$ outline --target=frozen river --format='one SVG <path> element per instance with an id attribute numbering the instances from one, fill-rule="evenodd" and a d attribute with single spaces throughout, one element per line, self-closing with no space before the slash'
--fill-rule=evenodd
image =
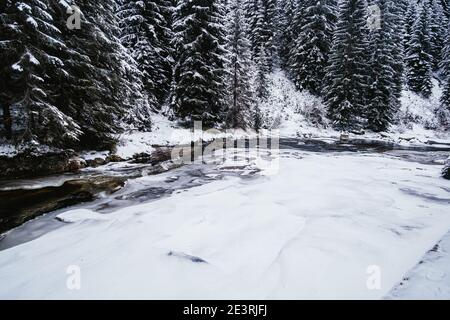
<path id="1" fill-rule="evenodd" d="M 114 194 L 101 196 L 94 201 L 59 210 L 30 221 L 8 233 L 0 242 L 0 298 L 60 298 L 64 299 L 103 298 L 196 299 L 323 299 L 336 298 L 379 299 L 387 296 L 422 258 L 450 229 L 450 182 L 440 177 L 443 162 L 448 156 L 447 148 L 394 148 L 383 144 L 365 143 L 338 144 L 332 141 L 307 142 L 294 139 L 281 140 L 276 166 L 267 167 L 267 161 L 275 157 L 271 150 L 260 150 L 259 155 L 241 149 L 229 150 L 226 155 L 227 162 L 219 164 L 191 164 L 156 175 L 144 175 L 148 165 L 112 164 L 83 173 L 112 175 L 132 171 L 144 173 L 127 181 L 124 188 Z M 17 182 L 23 184 L 57 184 L 59 179 Z M 70 284 L 74 269 L 80 286 L 73 288 Z M 440 281 L 450 283 L 449 275 L 440 272 Z"/>

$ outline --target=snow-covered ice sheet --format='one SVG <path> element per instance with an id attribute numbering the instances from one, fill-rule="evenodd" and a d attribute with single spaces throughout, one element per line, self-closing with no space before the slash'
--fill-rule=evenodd
<path id="1" fill-rule="evenodd" d="M 450 299 L 450 232 L 442 240 L 431 249 L 411 271 L 406 274 L 404 278 L 386 297 L 386 299 Z"/>
<path id="2" fill-rule="evenodd" d="M 336 154 L 318 154 L 294 151 L 283 151 L 278 174 L 249 179 L 230 177 L 178 193 L 159 201 L 131 206 L 109 214 L 101 214 L 82 210 L 63 213 L 58 218 L 72 222 L 35 240 L 0 252 L 0 298 L 57 298 L 70 299 L 93 298 L 214 299 L 282 299 L 343 298 L 376 299 L 384 297 L 421 258 L 450 228 L 448 181 L 440 178 L 440 166 L 426 165 L 386 158 L 380 155 Z M 376 265 L 380 269 L 381 289 L 371 290 L 367 287 L 368 267 Z M 69 290 L 66 284 L 71 275 L 66 272 L 73 265 L 80 267 L 81 290 Z"/>

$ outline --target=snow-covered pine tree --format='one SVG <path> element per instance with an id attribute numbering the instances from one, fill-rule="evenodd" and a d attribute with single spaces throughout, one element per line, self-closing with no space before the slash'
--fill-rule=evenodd
<path id="1" fill-rule="evenodd" d="M 48 0 L 35 0 L 23 1 L 7 0 L 0 3 L 0 48 L 3 56 L 0 62 L 0 102 L 2 106 L 3 130 L 7 139 L 17 143 L 33 142 L 33 144 L 45 144 L 50 146 L 59 147 L 76 142 L 81 134 L 80 128 L 72 118 L 61 111 L 61 102 L 59 98 L 61 91 L 61 83 L 69 79 L 62 58 L 67 53 L 68 49 L 62 40 L 61 30 L 56 27 L 53 18 L 54 12 Z"/>
<path id="2" fill-rule="evenodd" d="M 114 135 L 122 130 L 122 121 L 133 108 L 134 93 L 129 91 L 134 87 L 127 77 L 122 59 L 124 56 L 119 38 L 118 20 L 115 15 L 116 5 L 115 0 L 105 0 L 100 2 L 93 0 L 64 0 L 53 4 L 57 10 L 56 19 L 63 33 L 64 41 L 70 49 L 68 56 L 64 60 L 69 77 L 68 81 L 62 83 L 62 93 L 60 100 L 64 112 L 76 119 L 83 133 L 78 144 L 72 147 L 99 149 L 111 148 L 115 142 Z M 74 5 L 81 9 L 81 29 L 67 29 L 66 22 L 68 17 L 67 8 Z"/>
<path id="3" fill-rule="evenodd" d="M 228 0 L 229 8 L 227 18 L 227 28 L 228 32 L 227 43 L 228 53 L 227 62 L 228 76 L 228 86 L 229 98 L 227 102 L 226 127 L 246 129 L 250 121 L 251 113 L 254 102 L 253 92 L 251 86 L 252 77 L 251 72 L 250 43 L 246 36 L 247 28 L 243 13 L 242 0 Z"/>
<path id="4" fill-rule="evenodd" d="M 174 86 L 171 101 L 173 111 L 183 123 L 188 124 L 193 120 L 203 121 L 204 126 L 212 126 L 224 120 L 225 82 L 226 31 L 224 29 L 224 6 L 222 0 L 194 0 L 190 1 L 178 0 L 175 12 L 174 30 L 176 54 L 174 77 Z"/>
<path id="5" fill-rule="evenodd" d="M 252 57 L 253 59 L 255 51 L 258 46 L 258 41 L 257 34 L 254 32 L 257 28 L 258 19 L 260 10 L 260 0 L 244 0 L 243 4 L 244 8 L 244 14 L 246 22 L 248 26 L 248 32 L 247 36 L 250 42 L 251 47 Z"/>
<path id="6" fill-rule="evenodd" d="M 252 113 L 253 115 L 253 129 L 257 132 L 259 132 L 263 125 L 263 121 L 261 111 L 257 103 L 254 108 Z"/>
<path id="7" fill-rule="evenodd" d="M 250 32 L 249 38 L 251 43 L 252 55 L 253 59 L 258 59 L 258 56 L 261 52 L 261 47 L 264 47 L 264 51 L 266 55 L 267 64 L 269 72 L 272 70 L 275 56 L 277 50 L 276 41 L 276 23 L 277 11 L 276 0 L 248 0 L 246 6 L 249 9 L 254 11 L 247 13 L 247 19 L 249 20 Z"/>
<path id="8" fill-rule="evenodd" d="M 327 70 L 325 93 L 325 102 L 328 107 L 328 115 L 336 128 L 343 130 L 349 129 L 357 124 L 357 119 L 361 114 L 364 108 L 365 98 L 365 93 L 367 89 L 367 80 L 366 73 L 368 58 L 366 57 L 367 47 L 367 43 L 365 35 L 365 30 L 367 19 L 365 0 L 344 0 L 340 2 L 338 18 L 333 38 L 333 44 L 330 56 L 330 62 Z"/>
<path id="9" fill-rule="evenodd" d="M 256 22 L 255 23 L 255 28 L 250 31 L 253 35 L 251 38 L 253 57 L 255 60 L 259 58 L 259 56 L 262 52 L 261 48 L 264 48 L 264 52 L 267 53 L 267 43 L 265 42 L 264 35 L 267 29 L 267 22 L 265 14 L 266 11 L 264 7 L 264 0 L 257 0 L 257 3 L 255 15 Z"/>
<path id="10" fill-rule="evenodd" d="M 265 100 L 269 96 L 268 87 L 268 83 L 269 79 L 268 76 L 269 72 L 268 61 L 268 56 L 265 49 L 263 45 L 261 45 L 259 51 L 258 49 L 258 54 L 256 63 L 255 88 L 257 98 L 261 101 Z"/>
<path id="11" fill-rule="evenodd" d="M 164 19 L 164 25 L 157 28 L 157 33 L 162 45 L 160 55 L 163 59 L 162 61 L 162 65 L 165 70 L 165 74 L 167 79 L 166 89 L 166 98 L 170 97 L 170 86 L 172 82 L 173 72 L 174 59 L 173 58 L 174 54 L 174 50 L 172 41 L 174 36 L 173 35 L 173 27 L 174 9 L 176 4 L 176 0 L 159 0 L 161 3 L 160 7 L 161 9 L 161 13 Z"/>
<path id="12" fill-rule="evenodd" d="M 368 67 L 369 72 L 368 85 L 368 91 L 366 116 L 368 121 L 368 127 L 372 130 L 378 132 L 386 130 L 391 123 L 396 107 L 399 105 L 398 98 L 395 94 L 396 60 L 397 40 L 393 33 L 396 29 L 397 18 L 396 14 L 396 10 L 391 0 L 375 0 L 370 2 L 380 8 L 380 28 L 371 31 L 370 35 L 369 50 L 371 57 Z"/>
<path id="13" fill-rule="evenodd" d="M 431 52 L 430 25 L 430 17 L 429 8 L 426 4 L 422 4 L 420 8 L 418 18 L 413 26 L 413 31 L 408 46 L 408 50 L 406 58 L 407 70 L 407 82 L 410 90 L 427 98 L 431 95 L 432 85 L 432 57 Z"/>
<path id="14" fill-rule="evenodd" d="M 442 52 L 442 58 L 440 64 L 441 73 L 442 77 L 444 80 L 448 77 L 450 77 L 450 42 L 449 44 L 450 36 L 450 32 L 449 32 L 446 35 Z M 448 30 L 450 31 L 450 21 L 449 20 L 448 26 Z"/>
<path id="15" fill-rule="evenodd" d="M 429 0 L 429 5 L 431 9 L 430 14 L 430 39 L 431 49 L 430 53 L 432 56 L 432 65 L 433 71 L 437 71 L 439 68 L 439 64 L 442 58 L 442 53 L 446 32 L 446 18 L 444 15 L 442 5 L 440 0 Z"/>
<path id="16" fill-rule="evenodd" d="M 167 2 L 162 0 L 148 0 L 144 1 L 140 0 L 122 0 L 117 13 L 120 19 L 121 39 L 122 44 L 131 52 L 131 56 L 135 59 L 143 75 L 143 82 L 149 95 L 154 95 L 161 104 L 167 96 L 170 84 L 171 73 L 168 67 L 170 56 L 168 48 L 169 27 L 167 20 L 167 13 L 163 10 L 169 10 Z"/>
<path id="17" fill-rule="evenodd" d="M 393 66 L 394 73 L 393 82 L 393 86 L 391 90 L 391 103 L 395 113 L 400 108 L 401 104 L 400 99 L 402 94 L 404 82 L 405 62 L 404 64 L 405 56 L 404 40 L 405 34 L 405 18 L 408 8 L 409 0 L 397 0 L 397 2 L 392 2 L 391 8 L 393 21 L 391 34 L 393 39 L 392 43 L 393 47 L 392 55 L 393 55 Z"/>
<path id="18" fill-rule="evenodd" d="M 281 67 L 286 70 L 288 68 L 289 52 L 291 51 L 293 39 L 293 32 L 292 27 L 294 15 L 294 7 L 295 0 L 282 0 L 278 2 L 279 4 L 279 17 L 280 21 L 279 26 L 279 35 L 278 37 L 280 40 L 278 53 L 280 61 Z"/>
<path id="19" fill-rule="evenodd" d="M 290 74 L 297 88 L 301 90 L 305 89 L 314 94 L 319 95 L 321 91 L 325 74 L 325 69 L 328 63 L 328 55 L 331 48 L 333 31 L 336 17 L 335 14 L 334 0 L 307 0 L 302 2 L 299 10 L 302 10 L 303 20 L 302 26 L 300 26 L 299 33 L 295 35 L 294 43 L 290 52 Z"/>
<path id="20" fill-rule="evenodd" d="M 443 94 L 440 101 L 441 101 L 441 107 L 448 112 L 439 112 L 440 118 L 440 122 L 445 125 L 447 126 L 447 130 L 450 129 L 450 118 L 444 115 L 450 115 L 450 80 L 448 79 L 444 82 Z"/>
<path id="21" fill-rule="evenodd" d="M 306 23 L 305 15 L 307 4 L 305 1 L 293 0 L 293 6 L 292 21 L 290 21 L 289 29 L 290 33 L 290 42 L 288 43 L 288 47 L 289 51 L 287 52 L 286 65 L 286 70 L 290 78 L 293 79 L 296 73 L 293 69 L 293 65 L 296 62 L 291 55 L 291 53 L 294 49 L 296 45 L 295 41 Z"/>
<path id="22" fill-rule="evenodd" d="M 143 129 L 149 130 L 151 125 L 149 103 L 139 75 L 140 71 L 136 67 L 135 63 L 121 44 L 119 38 L 120 34 L 119 23 L 115 15 L 117 8 L 116 0 L 107 0 L 100 2 L 92 0 L 88 1 L 65 0 L 57 3 L 61 12 L 58 18 L 64 31 L 65 41 L 71 49 L 70 55 L 67 59 L 66 65 L 72 80 L 64 84 L 64 105 L 69 114 L 73 114 L 82 128 L 81 142 L 75 147 L 94 148 L 111 148 L 115 142 L 114 135 L 122 131 L 124 127 L 124 120 L 129 125 Z M 81 30 L 70 30 L 65 27 L 67 17 L 66 12 L 68 4 L 80 7 L 82 14 Z M 156 103 L 150 98 L 150 107 Z"/>
<path id="23" fill-rule="evenodd" d="M 449 23 L 450 21 L 450 0 L 441 0 L 441 5 L 443 9 L 444 16 L 445 16 L 447 21 L 445 22 Z"/>
<path id="24" fill-rule="evenodd" d="M 443 49 L 442 60 L 440 66 L 443 72 L 442 73 L 444 78 L 443 85 L 443 93 L 441 97 L 441 105 L 445 108 L 450 112 L 450 32 L 448 32 L 446 36 L 445 45 Z M 450 29 L 450 22 L 449 27 Z M 450 121 L 450 119 L 447 120 Z"/>
<path id="25" fill-rule="evenodd" d="M 143 75 L 136 62 L 131 56 L 128 50 L 122 46 L 120 58 L 122 66 L 122 70 L 120 70 L 124 81 L 122 81 L 122 87 L 124 91 L 124 98 L 122 102 L 126 110 L 122 120 L 126 129 L 137 129 L 140 131 L 152 131 L 152 113 L 158 104 L 157 100 L 152 94 L 147 92 L 142 81 Z"/>
<path id="26" fill-rule="evenodd" d="M 266 28 L 264 31 L 264 39 L 266 43 L 266 50 L 269 66 L 270 73 L 273 69 L 276 57 L 277 49 L 278 46 L 276 41 L 277 37 L 277 33 L 278 23 L 276 20 L 278 16 L 277 0 L 263 0 L 263 4 L 266 9 L 265 14 L 265 18 L 267 22 L 266 24 Z"/>
<path id="27" fill-rule="evenodd" d="M 404 48 L 404 54 L 406 58 L 407 53 L 409 50 L 409 45 L 413 31 L 413 27 L 418 17 L 417 14 L 417 4 L 413 1 L 409 1 L 408 4 L 408 8 L 406 12 L 404 26 L 404 38 L 403 42 Z"/>

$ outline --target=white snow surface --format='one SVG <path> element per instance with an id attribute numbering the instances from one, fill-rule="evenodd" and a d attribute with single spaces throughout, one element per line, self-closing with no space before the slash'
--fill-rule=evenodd
<path id="1" fill-rule="evenodd" d="M 320 154 L 296 151 L 283 151 L 278 174 L 262 175 L 252 178 L 229 177 L 181 192 L 154 202 L 135 205 L 107 214 L 86 210 L 70 210 L 58 216 L 67 224 L 32 241 L 0 252 L 0 299 L 33 298 L 92 299 L 102 298 L 199 299 L 286 299 L 339 298 L 378 299 L 384 297 L 422 257 L 450 228 L 448 181 L 440 178 L 440 167 L 409 162 L 380 155 L 348 154 Z M 370 290 L 367 286 L 368 268 L 374 265 L 381 269 L 381 289 Z M 81 290 L 69 290 L 66 284 L 71 275 L 67 273 L 69 266 L 80 266 Z"/>
<path id="2" fill-rule="evenodd" d="M 85 160 L 105 159 L 109 155 L 109 151 L 85 151 L 87 152 L 82 152 L 79 157 Z"/>
<path id="3" fill-rule="evenodd" d="M 450 233 L 448 233 L 434 248 L 427 253 L 419 263 L 411 271 L 407 273 L 403 280 L 386 296 L 386 299 L 450 299 Z"/>

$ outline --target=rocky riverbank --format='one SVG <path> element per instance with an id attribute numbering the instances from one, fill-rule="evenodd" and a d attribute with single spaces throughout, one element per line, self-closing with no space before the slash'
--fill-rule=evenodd
<path id="1" fill-rule="evenodd" d="M 126 179 L 122 177 L 91 177 L 93 178 L 79 179 L 67 181 L 60 186 L 54 186 L 28 190 L 24 189 L 0 191 L 0 201 L 1 205 L 0 214 L 0 233 L 1 233 L 20 225 L 26 221 L 45 213 L 82 202 L 92 201 L 100 192 L 104 192 L 108 194 L 114 193 L 123 187 Z"/>
<path id="2" fill-rule="evenodd" d="M 72 150 L 51 151 L 44 153 L 39 153 L 32 150 L 26 150 L 12 157 L 4 156 L 0 156 L 0 179 L 13 179 L 27 177 L 43 176 L 48 175 L 76 171 L 82 168 L 86 167 L 86 162 L 81 159 L 76 157 L 76 153 Z"/>
<path id="3" fill-rule="evenodd" d="M 101 193 L 111 194 L 121 189 L 128 179 L 139 177 L 143 174 L 139 169 L 132 172 L 124 172 L 122 176 L 110 175 L 106 173 L 101 175 L 89 173 L 89 170 L 115 162 L 126 162 L 132 164 L 147 164 L 151 166 L 144 171 L 146 175 L 157 174 L 179 166 L 171 161 L 171 147 L 159 147 L 149 154 L 144 153 L 136 155 L 131 159 L 125 160 L 113 154 L 102 158 L 83 159 L 73 151 L 50 152 L 43 154 L 39 154 L 29 151 L 21 153 L 13 157 L 0 157 L 0 178 L 5 185 L 9 185 L 18 178 L 29 178 L 77 172 L 84 169 L 88 170 L 85 174 L 75 175 L 59 185 L 30 188 L 14 187 L 0 188 L 0 234 L 22 224 L 27 221 L 45 213 L 83 202 L 93 201 Z"/>
<path id="4" fill-rule="evenodd" d="M 13 156 L 0 156 L 0 180 L 6 180 L 24 178 L 28 178 L 73 172 L 77 172 L 81 169 L 91 167 L 98 167 L 113 162 L 121 162 L 130 161 L 136 163 L 149 163 L 153 165 L 165 161 L 170 160 L 172 147 L 168 146 L 157 146 L 152 152 L 136 154 L 129 159 L 124 159 L 116 154 L 112 153 L 102 156 L 86 158 L 73 150 L 55 150 L 44 152 L 38 152 L 31 149 L 24 150 Z"/>

